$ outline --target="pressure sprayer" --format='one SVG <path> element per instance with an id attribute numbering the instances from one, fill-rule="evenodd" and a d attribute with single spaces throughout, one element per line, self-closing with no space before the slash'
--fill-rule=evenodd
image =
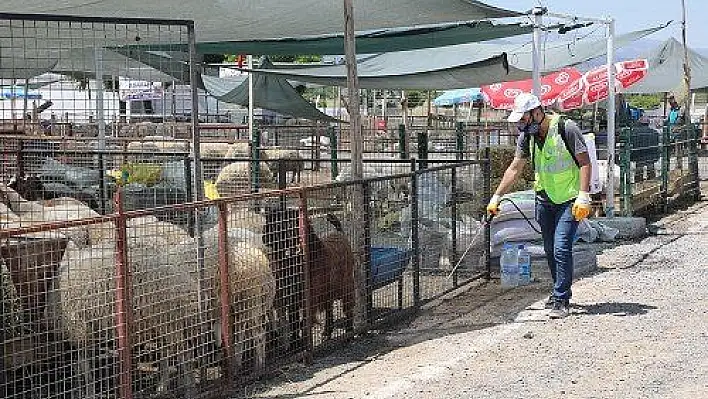
<path id="1" fill-rule="evenodd" d="M 473 236 L 465 250 L 458 261 L 453 268 L 447 278 L 450 279 L 464 259 L 465 257 L 476 241 L 477 237 L 489 227 L 494 216 L 495 215 L 489 214 L 485 214 L 480 222 L 481 224 L 479 229 L 477 233 Z M 537 229 L 533 223 L 510 198 L 504 198 L 500 199 L 499 204 L 503 202 L 508 202 L 521 214 L 523 218 L 536 233 L 541 234 L 541 231 Z"/>

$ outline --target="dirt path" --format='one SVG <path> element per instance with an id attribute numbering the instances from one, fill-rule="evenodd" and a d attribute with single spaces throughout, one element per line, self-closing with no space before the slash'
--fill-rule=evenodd
<path id="1" fill-rule="evenodd" d="M 395 331 L 372 335 L 349 345 L 338 354 L 318 359 L 312 366 L 295 365 L 283 371 L 281 377 L 248 389 L 243 396 L 266 398 L 460 398 L 697 398 L 708 398 L 708 239 L 708 204 L 703 203 L 660 221 L 658 235 L 602 251 L 598 257 L 599 271 L 575 282 L 572 315 L 564 320 L 550 321 L 542 308 L 549 289 L 548 282 L 538 282 L 530 286 L 502 291 L 496 281 L 462 289 L 444 300 L 426 307 L 416 319 Z"/>

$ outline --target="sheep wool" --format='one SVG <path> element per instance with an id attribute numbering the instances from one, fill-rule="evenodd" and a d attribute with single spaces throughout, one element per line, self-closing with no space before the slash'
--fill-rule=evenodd
<path id="1" fill-rule="evenodd" d="M 252 184 L 251 179 L 251 167 L 249 162 L 235 162 L 227 165 L 220 171 L 215 182 L 218 193 L 222 197 L 233 196 L 250 193 Z M 260 187 L 264 189 L 275 189 L 276 185 L 272 173 L 266 163 L 262 162 L 259 165 L 259 177 Z"/>

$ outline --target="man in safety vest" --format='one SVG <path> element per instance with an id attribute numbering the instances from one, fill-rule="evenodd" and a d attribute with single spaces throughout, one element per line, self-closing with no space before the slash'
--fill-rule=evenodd
<path id="1" fill-rule="evenodd" d="M 513 110 L 508 118 L 508 122 L 517 123 L 520 134 L 514 159 L 506 171 L 487 207 L 487 213 L 494 215 L 498 213 L 501 197 L 521 173 L 527 159 L 531 159 L 535 174 L 534 190 L 536 191 L 536 218 L 541 228 L 546 256 L 554 284 L 552 295 L 546 303 L 546 307 L 551 308 L 549 315 L 552 319 L 565 318 L 569 312 L 569 302 L 572 296 L 573 262 L 572 251 L 573 241 L 579 222 L 588 216 L 591 209 L 590 205 L 589 186 L 591 175 L 591 162 L 584 139 L 576 123 L 554 114 L 546 113 L 537 97 L 529 93 L 523 93 L 516 97 Z"/>

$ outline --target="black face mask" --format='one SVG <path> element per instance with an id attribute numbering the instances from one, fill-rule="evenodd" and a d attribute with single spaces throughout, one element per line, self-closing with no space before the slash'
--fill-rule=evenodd
<path id="1" fill-rule="evenodd" d="M 526 124 L 520 121 L 517 125 L 517 128 L 521 131 L 534 137 L 538 137 L 541 129 L 541 125 L 545 119 L 545 112 L 541 121 L 542 122 L 536 122 L 532 120 L 530 123 Z"/>

